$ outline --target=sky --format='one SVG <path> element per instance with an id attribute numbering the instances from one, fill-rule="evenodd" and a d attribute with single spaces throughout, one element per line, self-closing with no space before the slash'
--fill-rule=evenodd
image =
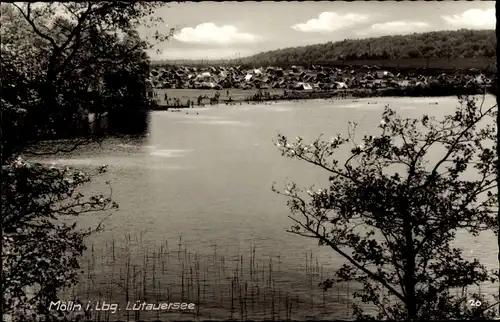
<path id="1" fill-rule="evenodd" d="M 139 31 L 142 36 L 150 36 L 157 30 L 164 32 L 176 27 L 175 35 L 167 41 L 159 44 L 148 53 L 153 60 L 170 59 L 178 60 L 187 59 L 223 59 L 243 57 L 270 50 L 350 39 L 443 30 L 470 29 L 496 29 L 495 1 L 393 2 L 366 2 L 362 1 L 346 2 L 255 2 L 251 1 L 239 2 L 202 2 L 169 3 L 155 12 L 155 16 L 163 18 L 163 22 L 155 27 L 141 27 Z"/>

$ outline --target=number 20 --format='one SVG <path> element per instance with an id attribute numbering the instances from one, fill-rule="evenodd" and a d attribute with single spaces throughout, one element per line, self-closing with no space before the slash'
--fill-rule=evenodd
<path id="1" fill-rule="evenodd" d="M 473 307 L 478 307 L 482 305 L 482 302 L 478 300 L 469 300 L 469 305 Z"/>

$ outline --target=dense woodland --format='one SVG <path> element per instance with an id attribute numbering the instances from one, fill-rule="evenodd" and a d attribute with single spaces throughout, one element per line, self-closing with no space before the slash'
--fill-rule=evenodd
<path id="1" fill-rule="evenodd" d="M 371 61 L 375 64 L 385 65 L 382 61 L 400 61 L 404 60 L 416 62 L 420 60 L 425 63 L 420 67 L 427 67 L 425 60 L 440 61 L 439 65 L 444 65 L 443 61 L 462 59 L 466 61 L 477 60 L 483 58 L 490 63 L 496 55 L 496 36 L 494 30 L 472 30 L 462 29 L 455 31 L 440 31 L 407 35 L 384 36 L 375 38 L 355 39 L 347 39 L 343 41 L 297 47 L 293 47 L 260 53 L 253 56 L 235 60 L 217 61 L 197 61 L 196 64 L 221 64 L 250 66 L 254 67 L 271 65 L 276 66 L 287 66 L 295 64 L 336 64 L 340 62 L 363 61 Z"/>
<path id="2" fill-rule="evenodd" d="M 52 26 L 46 22 L 55 9 L 56 5 L 32 6 L 17 6 L 5 4 L 1 6 L 1 26 L 0 31 L 2 38 L 1 58 L 2 80 L 1 86 L 2 94 L 1 98 L 3 123 L 1 143 L 5 159 L 19 149 L 23 149 L 29 141 L 41 139 L 68 138 L 77 135 L 87 135 L 88 120 L 82 121 L 88 113 L 122 115 L 126 111 L 134 111 L 145 104 L 145 79 L 149 69 L 149 60 L 145 52 L 146 44 L 134 29 L 127 30 L 121 39 L 115 34 L 106 30 L 100 30 L 94 20 L 103 19 L 101 15 L 122 15 L 120 6 L 75 4 L 66 9 L 81 14 L 96 15 L 85 19 L 85 24 L 59 17 Z M 41 17 L 35 21 L 42 27 L 33 28 L 35 14 Z M 110 117 L 112 125 L 122 123 L 114 117 Z M 130 8 L 124 4 L 123 8 Z"/>

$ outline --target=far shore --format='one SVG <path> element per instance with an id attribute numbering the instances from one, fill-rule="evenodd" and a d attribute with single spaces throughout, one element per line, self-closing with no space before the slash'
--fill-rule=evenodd
<path id="1" fill-rule="evenodd" d="M 212 105 L 240 105 L 244 103 L 265 103 L 283 101 L 324 99 L 352 99 L 378 97 L 441 97 L 463 95 L 475 95 L 484 94 L 485 89 L 476 87 L 464 88 L 456 88 L 441 86 L 436 88 L 428 87 L 385 88 L 369 89 L 341 89 L 326 91 L 304 91 L 277 89 L 249 90 L 233 89 L 216 90 L 190 89 L 166 89 L 156 90 L 156 98 L 157 104 L 150 109 L 155 110 L 163 110 L 196 107 L 208 107 Z M 218 100 L 211 99 L 215 96 L 218 92 L 220 96 Z M 198 104 L 198 97 L 202 98 Z"/>

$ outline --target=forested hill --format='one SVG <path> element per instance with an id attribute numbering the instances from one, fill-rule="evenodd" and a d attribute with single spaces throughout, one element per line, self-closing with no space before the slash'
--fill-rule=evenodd
<path id="1" fill-rule="evenodd" d="M 373 60 L 377 61 L 384 60 L 425 59 L 456 59 L 465 58 L 469 59 L 476 58 L 496 58 L 496 36 L 494 30 L 470 30 L 462 29 L 455 31 L 440 31 L 407 35 L 385 36 L 376 38 L 356 39 L 350 39 L 337 42 L 288 48 L 260 53 L 253 56 L 240 59 L 239 64 L 257 66 L 314 63 L 325 63 L 342 61 L 365 60 Z"/>

